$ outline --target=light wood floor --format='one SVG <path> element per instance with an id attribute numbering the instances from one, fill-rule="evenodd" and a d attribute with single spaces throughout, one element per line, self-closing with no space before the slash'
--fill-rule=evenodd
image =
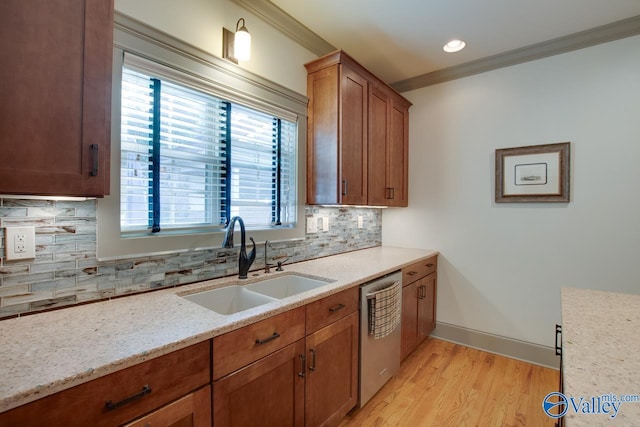
<path id="1" fill-rule="evenodd" d="M 559 375 L 557 371 L 436 339 L 428 338 L 417 350 L 404 361 L 398 374 L 387 383 L 364 407 L 349 414 L 338 427 L 369 426 L 408 426 L 439 427 L 449 426 L 462 427 L 466 426 L 497 427 L 516 426 L 537 427 L 554 426 L 555 422 L 542 411 L 542 399 L 550 392 L 558 390 Z"/>

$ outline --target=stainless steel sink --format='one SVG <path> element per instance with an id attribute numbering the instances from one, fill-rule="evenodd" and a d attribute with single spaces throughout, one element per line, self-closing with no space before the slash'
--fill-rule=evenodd
<path id="1" fill-rule="evenodd" d="M 224 287 L 184 296 L 182 297 L 219 314 L 225 315 L 229 315 L 253 308 L 277 300 L 271 297 L 247 290 L 244 286 L 231 285 Z"/>
<path id="2" fill-rule="evenodd" d="M 281 299 L 294 295 L 323 286 L 330 282 L 297 275 L 290 274 L 259 281 L 245 286 L 245 288 L 254 292 L 271 297 Z"/>

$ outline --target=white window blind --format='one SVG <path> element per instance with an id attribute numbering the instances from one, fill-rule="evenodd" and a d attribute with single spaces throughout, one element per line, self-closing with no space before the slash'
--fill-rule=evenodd
<path id="1" fill-rule="evenodd" d="M 224 227 L 231 216 L 241 215 L 249 228 L 263 228 L 294 225 L 296 220 L 296 169 L 297 123 L 226 100 L 205 91 L 168 79 L 161 72 L 154 76 L 148 71 L 125 66 L 122 73 L 121 126 L 121 229 L 123 233 L 199 230 Z"/>
<path id="2" fill-rule="evenodd" d="M 231 216 L 240 215 L 246 224 L 258 226 L 264 225 L 264 218 L 269 218 L 272 224 L 290 224 L 295 217 L 291 212 L 290 206 L 295 206 L 295 192 L 281 190 L 283 180 L 290 188 L 292 178 L 295 174 L 295 137 L 295 124 L 271 116 L 245 107 L 233 105 L 231 109 L 231 205 Z"/>

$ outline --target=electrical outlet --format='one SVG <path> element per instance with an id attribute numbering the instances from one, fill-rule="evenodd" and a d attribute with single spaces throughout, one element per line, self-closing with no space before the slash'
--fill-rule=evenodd
<path id="1" fill-rule="evenodd" d="M 30 259 L 35 258 L 35 227 L 31 226 L 23 226 L 19 227 L 5 227 L 5 256 L 7 261 L 15 260 Z"/>

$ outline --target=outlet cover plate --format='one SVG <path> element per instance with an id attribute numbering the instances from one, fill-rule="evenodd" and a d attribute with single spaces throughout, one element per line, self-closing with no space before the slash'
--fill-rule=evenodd
<path id="1" fill-rule="evenodd" d="M 30 259 L 35 258 L 35 227 L 31 226 L 21 226 L 17 227 L 5 227 L 5 259 L 8 261 Z"/>

